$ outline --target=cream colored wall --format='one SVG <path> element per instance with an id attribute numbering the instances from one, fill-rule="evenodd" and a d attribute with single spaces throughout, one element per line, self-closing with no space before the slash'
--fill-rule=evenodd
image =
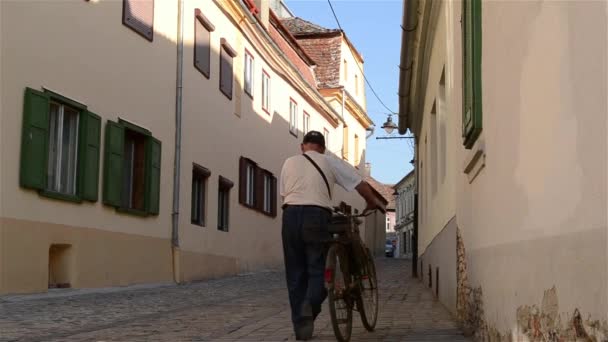
<path id="1" fill-rule="evenodd" d="M 253 160 L 279 178 L 282 165 L 287 157 L 300 153 L 300 144 L 303 137 L 301 130 L 304 110 L 310 115 L 310 128 L 322 132 L 325 127 L 330 131 L 330 150 L 338 149 L 342 142 L 338 138 L 338 130 L 330 123 L 264 61 L 256 45 L 247 40 L 222 13 L 216 5 L 210 1 L 209 5 L 200 8 L 216 29 L 211 35 L 212 52 L 211 65 L 211 78 L 207 79 L 192 66 L 194 15 L 186 15 L 184 42 L 184 104 L 181 183 L 180 245 L 184 252 L 197 254 L 203 260 L 210 260 L 201 254 L 237 260 L 237 271 L 242 272 L 264 268 L 282 267 L 282 247 L 280 235 L 281 208 L 276 218 L 272 218 L 244 207 L 238 203 L 239 179 L 238 175 L 239 157 L 244 156 Z M 223 36 L 239 54 L 234 60 L 235 70 L 241 70 L 245 48 L 254 55 L 254 93 L 253 100 L 245 93 L 239 81 L 235 81 L 232 102 L 219 91 L 219 42 Z M 207 184 L 207 202 L 206 228 L 190 224 L 192 163 L 197 163 L 212 171 Z M 217 230 L 217 195 L 219 174 L 233 181 L 235 185 L 231 192 L 230 202 L 230 222 L 229 233 Z M 261 92 L 262 68 L 271 76 L 271 115 L 261 109 Z M 289 108 L 290 96 L 298 103 L 298 136 L 294 137 L 289 131 Z M 185 13 L 194 13 L 194 9 L 201 2 L 189 0 L 185 2 Z M 337 198 L 349 198 L 349 203 L 357 202 L 355 195 L 336 191 Z M 241 106 L 234 101 L 240 92 Z M 234 115 L 236 105 L 241 116 Z M 243 78 L 234 71 L 238 80 Z"/>
<path id="2" fill-rule="evenodd" d="M 21 1 L 2 1 L 2 8 L 2 97 L 1 148 L 2 162 L 2 217 L 68 225 L 163 238 L 170 238 L 170 224 L 174 127 L 173 123 L 175 99 L 175 36 L 177 7 L 172 2 L 156 2 L 154 25 L 154 42 L 149 42 L 121 23 L 122 2 L 109 0 L 96 2 L 75 1 L 43 2 Z M 113 208 L 102 205 L 103 147 L 101 153 L 99 190 L 99 200 L 95 203 L 75 204 L 41 197 L 35 192 L 19 188 L 19 155 L 24 91 L 27 86 L 40 90 L 43 86 L 87 105 L 89 109 L 102 117 L 104 130 L 106 120 L 117 120 L 119 116 L 148 128 L 163 143 L 160 200 L 160 214 L 156 217 L 145 218 L 117 213 Z"/>
<path id="3" fill-rule="evenodd" d="M 458 140 L 456 119 L 453 108 L 447 104 L 441 106 L 440 83 L 442 71 L 446 62 L 447 45 L 446 36 L 446 24 L 447 18 L 446 3 L 442 3 L 441 9 L 432 48 L 426 93 L 424 100 L 423 119 L 421 131 L 419 138 L 419 162 L 422 162 L 422 171 L 420 175 L 420 187 L 419 206 L 421 210 L 419 218 L 420 224 L 418 243 L 418 250 L 421 255 L 434 238 L 447 224 L 455 215 L 456 211 L 454 174 L 447 170 L 453 170 L 459 167 L 456 163 L 454 156 L 459 145 L 450 142 Z M 455 96 L 459 96 L 458 89 L 448 90 L 446 85 L 446 99 L 448 101 Z M 451 75 L 446 67 L 446 84 L 450 79 Z M 430 114 L 435 102 L 436 114 Z"/>
<path id="4" fill-rule="evenodd" d="M 472 152 L 463 148 L 460 136 L 462 64 L 461 53 L 460 2 L 445 2 L 446 15 L 439 25 L 447 19 L 447 63 L 446 70 L 450 115 L 456 122 L 450 122 L 451 145 L 456 146 L 453 168 L 449 169 L 456 183 L 457 221 L 466 247 L 468 278 L 473 287 L 481 286 L 483 293 L 483 307 L 487 324 L 503 334 L 510 330 L 517 334 L 517 309 L 525 305 L 541 305 L 544 291 L 556 286 L 561 322 L 568 322 L 577 308 L 582 316 L 603 321 L 607 319 L 607 267 L 606 171 L 606 2 L 483 2 L 482 14 L 483 30 L 482 72 L 483 96 L 483 133 L 473 151 L 484 149 L 486 166 L 472 183 L 463 170 Z M 432 60 L 433 70 L 438 69 L 439 60 Z M 431 71 L 429 84 L 438 78 Z"/>
<path id="5" fill-rule="evenodd" d="M 364 70 L 363 63 L 359 62 L 358 58 L 353 53 L 349 46 L 344 39 L 342 39 L 341 46 L 341 57 L 342 59 L 340 63 L 340 85 L 344 86 L 347 91 L 353 96 L 362 108 L 366 109 L 365 82 L 361 70 Z M 355 75 L 358 75 L 359 93 L 356 92 L 355 79 Z M 344 60 L 347 60 L 347 70 L 348 76 L 345 80 Z"/>

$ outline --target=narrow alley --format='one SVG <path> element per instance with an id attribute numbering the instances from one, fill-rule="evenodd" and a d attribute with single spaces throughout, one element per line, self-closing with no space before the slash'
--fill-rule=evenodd
<path id="1" fill-rule="evenodd" d="M 0 297 L 0 341 L 209 341 L 285 341 L 294 339 L 288 315 L 287 296 L 283 274 L 279 272 L 267 272 L 177 286 L 173 285 L 94 290 L 53 290 L 50 294 Z M 354 316 L 353 341 L 466 341 L 450 314 L 420 282 L 410 277 L 410 262 L 403 259 L 379 259 L 377 263 L 380 277 L 380 305 L 379 321 L 375 332 L 369 333 L 364 330 L 358 316 Z M 334 341 L 326 305 L 316 324 L 314 341 Z"/>

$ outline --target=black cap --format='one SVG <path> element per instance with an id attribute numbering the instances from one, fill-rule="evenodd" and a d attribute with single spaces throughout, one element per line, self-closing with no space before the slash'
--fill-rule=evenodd
<path id="1" fill-rule="evenodd" d="M 304 144 L 308 143 L 312 143 L 317 144 L 325 148 L 325 137 L 320 132 L 316 131 L 310 131 L 304 136 L 303 141 Z"/>

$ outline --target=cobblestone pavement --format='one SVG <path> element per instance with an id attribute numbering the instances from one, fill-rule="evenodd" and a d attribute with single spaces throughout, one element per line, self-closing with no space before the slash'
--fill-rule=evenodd
<path id="1" fill-rule="evenodd" d="M 269 272 L 178 286 L 172 285 L 139 287 L 116 290 L 102 290 L 88 291 L 62 290 L 43 295 L 15 296 L 0 297 L 0 341 L 237 341 L 293 341 L 284 276 L 281 272 Z M 410 278 L 409 261 L 396 259 L 378 259 L 377 264 L 380 283 L 380 309 L 378 325 L 372 334 L 364 330 L 357 313 L 354 313 L 353 341 L 466 341 L 446 309 L 433 298 L 433 294 L 418 281 Z M 324 311 L 316 321 L 315 341 L 334 341 L 326 303 Z"/>

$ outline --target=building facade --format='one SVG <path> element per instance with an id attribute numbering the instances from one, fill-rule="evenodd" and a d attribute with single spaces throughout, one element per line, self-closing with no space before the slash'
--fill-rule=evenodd
<path id="1" fill-rule="evenodd" d="M 399 257 L 411 258 L 413 253 L 414 229 L 415 191 L 416 193 L 415 171 L 412 170 L 394 186 L 395 196 L 395 229 L 397 240 L 397 247 Z"/>
<path id="2" fill-rule="evenodd" d="M 338 112 L 318 87 L 315 63 L 269 8 L 268 1 L 191 0 L 175 1 L 71 1 L 54 2 L 0 1 L 1 43 L 0 149 L 3 163 L 0 168 L 0 293 L 42 292 L 51 287 L 99 287 L 151 282 L 183 282 L 283 266 L 280 233 L 280 203 L 276 183 L 284 159 L 298 152 L 303 133 L 313 129 L 326 133 L 330 151 L 342 151 L 344 122 L 350 122 L 359 136 L 357 158 L 364 161 L 366 129 L 372 124 L 368 117 L 351 118 L 349 112 Z M 356 194 L 337 192 L 335 203 L 345 202 L 362 211 L 365 202 Z"/>
<path id="3" fill-rule="evenodd" d="M 499 341 L 524 340 L 606 340 L 608 336 L 607 172 L 606 116 L 607 6 L 606 2 L 504 2 L 467 0 L 463 1 L 406 1 L 404 7 L 400 86 L 400 134 L 410 129 L 416 137 L 416 160 L 419 218 L 418 254 L 421 279 L 479 340 Z"/>

